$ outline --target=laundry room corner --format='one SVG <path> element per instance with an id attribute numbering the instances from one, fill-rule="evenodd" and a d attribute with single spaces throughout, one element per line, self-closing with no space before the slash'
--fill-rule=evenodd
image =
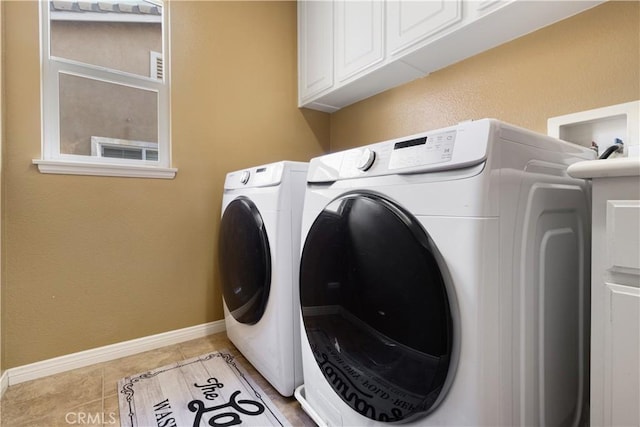
<path id="1" fill-rule="evenodd" d="M 0 0 L 0 427 L 84 425 L 148 426 L 218 425 L 326 427 L 535 426 L 640 425 L 640 179 L 640 0 Z"/>

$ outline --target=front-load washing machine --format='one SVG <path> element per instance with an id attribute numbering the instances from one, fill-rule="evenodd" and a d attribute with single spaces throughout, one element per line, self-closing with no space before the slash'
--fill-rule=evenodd
<path id="1" fill-rule="evenodd" d="M 298 284 L 301 216 L 308 163 L 284 161 L 229 173 L 226 177 L 222 205 L 222 216 L 219 234 L 219 265 L 224 304 L 225 322 L 228 337 L 252 365 L 284 396 L 291 396 L 296 386 L 302 383 L 300 345 Z"/>
<path id="2" fill-rule="evenodd" d="M 493 120 L 485 119 L 319 157 L 310 162 L 303 214 L 300 283 L 304 385 L 296 390 L 296 397 L 318 424 L 333 426 L 378 426 L 386 422 L 425 426 L 521 425 L 574 426 L 584 421 L 588 389 L 589 192 L 585 182 L 566 175 L 569 163 L 595 157 L 591 150 Z"/>

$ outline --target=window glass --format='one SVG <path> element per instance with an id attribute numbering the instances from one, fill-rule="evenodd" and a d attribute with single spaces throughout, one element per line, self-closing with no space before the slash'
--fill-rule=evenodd
<path id="1" fill-rule="evenodd" d="M 152 61 L 152 52 L 162 54 L 162 8 L 143 1 L 126 2 L 112 1 L 88 2 L 63 2 L 55 1 L 50 3 L 50 52 L 51 56 L 103 67 L 148 77 L 156 77 L 150 75 L 150 61 Z"/>
<path id="2" fill-rule="evenodd" d="M 91 147 L 92 137 L 102 137 L 133 141 L 142 141 L 154 144 L 157 153 L 158 129 L 158 99 L 157 92 L 61 73 L 59 78 L 60 90 L 60 150 L 62 154 L 92 155 Z M 122 157 L 143 159 L 141 155 L 137 157 Z M 121 147 L 120 151 L 126 147 Z"/>

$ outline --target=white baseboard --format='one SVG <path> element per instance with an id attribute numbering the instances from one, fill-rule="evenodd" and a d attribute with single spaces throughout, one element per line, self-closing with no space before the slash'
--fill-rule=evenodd
<path id="1" fill-rule="evenodd" d="M 182 342 L 200 338 L 226 330 L 224 320 L 220 320 L 204 324 L 131 340 L 62 356 L 9 369 L 5 371 L 0 379 L 0 396 L 8 386 L 58 373 L 120 358 Z"/>
<path id="2" fill-rule="evenodd" d="M 9 383 L 7 371 L 5 370 L 0 377 L 0 400 L 8 387 L 8 383 Z"/>

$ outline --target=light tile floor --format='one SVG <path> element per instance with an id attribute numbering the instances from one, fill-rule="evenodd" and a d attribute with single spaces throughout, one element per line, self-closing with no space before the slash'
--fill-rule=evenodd
<path id="1" fill-rule="evenodd" d="M 247 361 L 228 339 L 224 332 L 206 337 L 119 359 L 86 367 L 15 385 L 9 387 L 2 398 L 0 412 L 0 426 L 5 427 L 54 427 L 58 426 L 107 427 L 120 427 L 118 404 L 117 381 L 122 377 L 139 373 L 189 358 L 226 348 L 235 356 L 236 360 L 252 377 L 294 426 L 311 427 L 315 425 L 293 397 L 289 398 L 282 397 Z"/>

